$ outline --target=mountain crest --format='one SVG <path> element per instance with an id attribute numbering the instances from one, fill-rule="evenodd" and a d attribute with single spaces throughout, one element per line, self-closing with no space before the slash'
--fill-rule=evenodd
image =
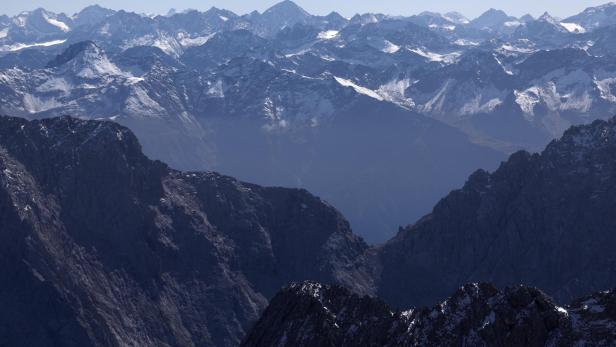
<path id="1" fill-rule="evenodd" d="M 60 54 L 56 56 L 53 60 L 48 63 L 46 67 L 51 68 L 60 66 L 72 60 L 87 50 L 101 50 L 93 41 L 87 41 L 82 41 L 71 45 Z"/>
<path id="2" fill-rule="evenodd" d="M 263 14 L 264 15 L 268 14 L 273 15 L 279 15 L 287 17 L 288 16 L 297 16 L 306 17 L 310 16 L 310 14 L 294 2 L 290 0 L 285 0 L 278 3 L 266 10 Z"/>
<path id="3" fill-rule="evenodd" d="M 536 20 L 541 21 L 543 21 L 552 24 L 558 24 L 558 21 L 546 11 Z"/>
<path id="4" fill-rule="evenodd" d="M 85 78 L 94 78 L 106 75 L 119 75 L 123 72 L 110 61 L 102 48 L 92 41 L 83 41 L 71 45 L 63 52 L 47 64 L 47 68 L 55 68 L 64 67 L 69 70 L 71 70 L 80 77 Z"/>
<path id="5" fill-rule="evenodd" d="M 532 287 L 520 285 L 507 288 L 501 291 L 488 283 L 470 283 L 461 287 L 449 298 L 430 308 L 413 308 L 403 311 L 393 311 L 378 299 L 358 296 L 341 287 L 325 285 L 314 282 L 293 283 L 275 296 L 261 318 L 246 337 L 242 346 L 292 346 L 296 345 L 361 346 L 454 346 L 461 345 L 484 346 L 514 346 L 575 345 L 589 343 L 593 345 L 610 345 L 616 334 L 608 328 L 616 322 L 616 290 L 601 292 L 578 300 L 568 306 L 560 307 L 541 291 Z"/>

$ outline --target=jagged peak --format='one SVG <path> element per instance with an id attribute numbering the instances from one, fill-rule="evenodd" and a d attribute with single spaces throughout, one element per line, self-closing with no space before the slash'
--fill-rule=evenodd
<path id="1" fill-rule="evenodd" d="M 88 120 L 76 118 L 69 116 L 64 116 L 49 118 L 38 120 L 28 120 L 18 117 L 0 116 L 0 128 L 6 133 L 2 135 L 7 137 L 9 133 L 14 137 L 38 138 L 42 141 L 54 144 L 54 150 L 61 151 L 64 146 L 72 148 L 75 144 L 100 146 L 101 149 L 105 148 L 109 149 L 117 145 L 124 151 L 129 151 L 134 154 L 139 154 L 139 157 L 145 159 L 141 151 L 141 147 L 135 135 L 127 128 L 112 121 L 100 120 Z"/>
<path id="2" fill-rule="evenodd" d="M 91 41 L 81 41 L 70 46 L 53 60 L 47 64 L 47 68 L 58 68 L 62 67 L 73 71 L 78 77 L 87 78 L 95 78 L 107 75 L 122 75 L 123 73 L 118 67 L 109 60 L 104 50 L 95 43 Z"/>
<path id="3" fill-rule="evenodd" d="M 551 24 L 557 24 L 557 20 L 546 11 L 536 20 L 538 21 L 542 21 L 547 22 Z"/>
<path id="4" fill-rule="evenodd" d="M 346 20 L 346 18 L 344 17 L 339 13 L 335 11 L 333 11 L 324 17 L 329 18 L 341 19 Z"/>
<path id="5" fill-rule="evenodd" d="M 574 126 L 565 131 L 561 138 L 550 143 L 546 149 L 546 152 L 555 151 L 567 151 L 572 153 L 582 151 L 586 152 L 601 149 L 609 146 L 610 147 L 616 146 L 616 115 L 606 120 L 596 120 L 590 124 L 584 125 Z"/>
<path id="6" fill-rule="evenodd" d="M 102 49 L 92 41 L 88 40 L 72 44 L 67 48 L 60 54 L 56 56 L 53 60 L 48 63 L 46 67 L 49 68 L 57 67 L 67 63 L 75 58 L 79 55 L 86 51 L 90 50 L 98 54 L 102 54 Z"/>
<path id="7" fill-rule="evenodd" d="M 540 290 L 530 286 L 518 285 L 499 290 L 490 283 L 472 283 L 464 285 L 442 302 L 430 308 L 413 308 L 403 311 L 393 311 L 377 298 L 359 297 L 344 288 L 311 282 L 293 284 L 280 291 L 271 302 L 269 307 L 244 340 L 243 346 L 275 345 L 282 340 L 288 344 L 356 346 L 354 345 L 458 345 L 462 338 L 470 345 L 517 345 L 522 341 L 530 345 L 575 345 L 590 338 L 594 341 L 609 341 L 614 338 L 612 333 L 603 334 L 603 329 L 614 322 L 614 291 L 600 292 L 579 300 L 572 305 L 563 307 L 557 306 L 552 299 Z M 569 310 L 578 316 L 572 319 Z"/>

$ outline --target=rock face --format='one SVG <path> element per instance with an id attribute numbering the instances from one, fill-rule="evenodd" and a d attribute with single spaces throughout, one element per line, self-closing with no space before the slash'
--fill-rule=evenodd
<path id="1" fill-rule="evenodd" d="M 531 287 L 517 286 L 500 291 L 491 285 L 483 283 L 465 285 L 443 302 L 431 308 L 422 308 L 403 311 L 393 311 L 380 300 L 365 296 L 361 297 L 341 287 L 323 285 L 313 282 L 293 283 L 274 297 L 263 315 L 243 341 L 242 346 L 484 346 L 568 346 L 579 345 L 610 346 L 616 343 L 616 290 L 601 292 L 578 300 L 569 306 L 559 307 L 541 291 Z"/>
<path id="2" fill-rule="evenodd" d="M 615 267 L 616 221 L 613 217 L 616 212 L 616 118 L 569 129 L 560 140 L 554 141 L 540 154 L 515 153 L 493 173 L 478 171 L 472 175 L 462 189 L 454 191 L 436 205 L 432 213 L 402 231 L 379 250 L 383 268 L 380 280 L 380 295 L 388 302 L 401 307 L 413 304 L 430 304 L 443 297 L 463 283 L 488 280 L 500 287 L 520 283 L 540 287 L 560 302 L 566 302 L 583 294 L 612 287 L 616 282 Z"/>
<path id="3" fill-rule="evenodd" d="M 443 199 L 430 214 L 382 246 L 370 248 L 351 232 L 348 222 L 332 207 L 303 190 L 260 187 L 213 173 L 179 172 L 144 156 L 134 134 L 114 122 L 78 120 L 68 117 L 32 121 L 0 116 L 0 264 L 4 264 L 0 276 L 0 340 L 2 344 L 98 346 L 108 345 L 219 346 L 237 345 L 278 289 L 290 282 L 308 279 L 350 287 L 356 294 L 379 295 L 393 307 L 433 304 L 464 283 L 490 281 L 500 288 L 524 282 L 543 289 L 559 302 L 614 286 L 614 226 L 613 216 L 616 172 L 616 118 L 570 129 L 541 154 L 516 153 L 493 174 L 478 170 L 463 188 Z M 500 292 L 490 285 L 468 285 L 433 310 L 414 310 L 394 313 L 380 301 L 349 294 L 346 290 L 310 283 L 292 286 L 276 297 L 245 343 L 254 346 L 283 342 L 290 345 L 514 345 L 575 344 L 609 345 L 614 343 L 614 292 L 597 293 L 561 309 L 539 291 L 522 286 Z"/>
<path id="4" fill-rule="evenodd" d="M 352 234 L 348 224 L 335 209 L 303 190 L 264 188 L 213 173 L 187 173 L 171 170 L 165 164 L 145 158 L 134 135 L 124 127 L 111 122 L 85 121 L 64 117 L 31 122 L 20 118 L 0 117 L 0 231 L 0 307 L 0 345 L 121 346 L 136 345 L 181 346 L 236 346 L 247 325 L 253 321 L 278 289 L 290 281 L 312 278 L 328 282 L 346 283 L 367 293 L 371 290 L 370 278 L 356 264 L 367 247 L 362 240 Z"/>

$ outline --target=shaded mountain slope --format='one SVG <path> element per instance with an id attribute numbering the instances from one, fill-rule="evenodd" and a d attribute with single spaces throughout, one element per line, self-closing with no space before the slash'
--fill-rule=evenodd
<path id="1" fill-rule="evenodd" d="M 454 191 L 436 205 L 432 213 L 402 231 L 380 250 L 383 268 L 379 293 L 389 302 L 402 306 L 412 304 L 431 304 L 463 283 L 474 281 L 489 281 L 501 286 L 523 283 L 541 288 L 561 302 L 589 292 L 612 287 L 616 282 L 615 272 L 616 258 L 612 251 L 616 245 L 616 221 L 612 217 L 616 211 L 616 118 L 608 121 L 596 121 L 589 125 L 570 128 L 560 140 L 554 141 L 540 154 L 515 153 L 492 174 L 481 170 L 472 175 L 462 189 Z"/>
<path id="2" fill-rule="evenodd" d="M 4 310 L 0 313 L 0 343 L 10 345 L 105 345 L 216 346 L 235 345 L 249 323 L 256 319 L 272 294 L 289 281 L 310 278 L 343 283 L 370 291 L 370 277 L 353 265 L 368 246 L 351 232 L 348 224 L 336 210 L 305 191 L 254 186 L 214 173 L 185 173 L 169 169 L 165 164 L 145 158 L 133 133 L 112 122 L 83 121 L 65 117 L 30 122 L 19 118 L 0 117 L 0 216 L 2 272 L 0 290 Z"/>

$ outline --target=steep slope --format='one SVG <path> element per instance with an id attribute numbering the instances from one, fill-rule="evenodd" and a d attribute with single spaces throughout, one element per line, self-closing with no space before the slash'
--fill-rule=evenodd
<path id="1" fill-rule="evenodd" d="M 41 8 L 35 10 L 23 12 L 12 18 L 0 37 L 0 52 L 7 50 L 14 50 L 21 45 L 34 44 L 41 44 L 46 42 L 61 41 L 66 38 L 67 33 L 71 31 L 72 20 L 64 14 L 56 14 Z"/>
<path id="2" fill-rule="evenodd" d="M 562 23 L 568 23 L 573 24 L 582 28 L 586 31 L 591 31 L 603 27 L 610 26 L 616 24 L 615 14 L 616 16 L 616 5 L 614 2 L 610 2 L 603 5 L 594 7 L 589 7 L 580 13 L 565 19 Z"/>
<path id="3" fill-rule="evenodd" d="M 405 229 L 380 249 L 383 270 L 381 275 L 380 294 L 386 301 L 398 306 L 433 303 L 463 283 L 474 281 L 489 281 L 501 286 L 523 283 L 541 288 L 561 302 L 583 294 L 611 287 L 616 283 L 616 277 L 613 270 L 616 259 L 612 251 L 616 245 L 616 222 L 612 217 L 616 211 L 615 191 L 616 177 L 616 118 L 608 121 L 596 121 L 589 125 L 570 128 L 560 140 L 552 142 L 540 155 L 518 152 L 491 174 L 481 170 L 472 175 L 462 189 L 454 191 L 436 205 L 432 213 Z"/>
<path id="4" fill-rule="evenodd" d="M 141 152 L 137 139 L 128 129 L 111 122 L 86 121 L 65 117 L 34 121 L 8 117 L 0 117 L 0 256 L 3 266 L 0 277 L 0 325 L 0 343 L 8 345 L 124 346 L 129 345 L 199 346 L 229 346 L 237 344 L 245 329 L 266 305 L 268 298 L 289 281 L 312 278 L 328 282 L 344 283 L 365 293 L 371 292 L 371 280 L 359 262 L 367 247 L 362 240 L 352 234 L 348 224 L 336 210 L 305 191 L 255 186 L 213 173 L 187 173 L 171 170 L 165 164 L 147 159 Z"/>
<path id="5" fill-rule="evenodd" d="M 556 306 L 552 300 L 540 291 L 531 287 L 517 286 L 500 291 L 488 284 L 482 283 L 465 285 L 443 302 L 431 308 L 420 308 L 403 311 L 393 311 L 380 300 L 356 295 L 341 287 L 323 285 L 313 282 L 293 283 L 275 296 L 261 318 L 243 341 L 242 346 L 495 346 L 569 346 L 578 345 L 611 346 L 616 342 L 616 290 L 602 292 L 580 299 L 565 307 Z"/>

